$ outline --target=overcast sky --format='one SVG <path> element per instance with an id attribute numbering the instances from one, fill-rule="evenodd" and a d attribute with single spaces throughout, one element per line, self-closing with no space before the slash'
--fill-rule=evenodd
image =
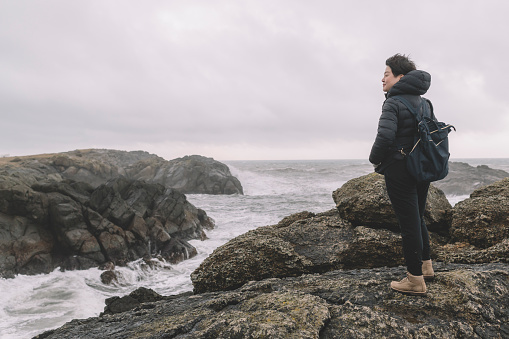
<path id="1" fill-rule="evenodd" d="M 189 0 L 143 1 L 121 0 L 44 1 L 0 0 L 0 156 L 28 155 L 94 148 L 149 151 L 169 160 L 186 155 L 199 154 L 221 160 L 254 159 L 364 159 L 368 157 L 375 135 L 384 97 L 381 80 L 387 57 L 397 53 L 409 54 L 419 67 L 432 75 L 431 88 L 425 96 L 432 100 L 438 120 L 454 124 L 458 130 L 450 136 L 451 158 L 509 157 L 509 19 L 509 4 L 506 0 L 452 1 L 394 1 L 214 0 L 199 1 Z"/>

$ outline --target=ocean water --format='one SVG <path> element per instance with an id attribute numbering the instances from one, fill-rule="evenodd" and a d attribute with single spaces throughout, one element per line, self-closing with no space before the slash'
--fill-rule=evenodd
<path id="1" fill-rule="evenodd" d="M 123 296 L 140 287 L 150 288 L 163 295 L 171 295 L 193 290 L 190 275 L 214 249 L 241 234 L 261 226 L 275 224 L 284 217 L 301 211 L 322 212 L 334 208 L 332 192 L 350 179 L 373 172 L 372 167 L 366 160 L 311 160 L 307 161 L 224 161 L 235 176 L 239 178 L 244 188 L 244 195 L 217 196 L 207 195 L 187 195 L 189 201 L 203 210 L 216 221 L 216 228 L 207 232 L 208 239 L 204 241 L 196 240 L 190 241 L 198 250 L 198 255 L 173 266 L 161 261 L 151 268 L 139 261 L 131 263 L 126 267 L 117 267 L 121 277 L 116 285 L 103 285 L 100 280 L 101 271 L 97 269 L 61 272 L 57 269 L 53 273 L 33 276 L 18 276 L 13 279 L 0 279 L 0 339 L 30 338 L 47 330 L 58 327 L 73 319 L 82 319 L 99 315 L 104 309 L 104 300 L 112 296 Z M 456 159 L 452 161 L 463 161 L 475 166 L 483 164 L 509 172 L 509 159 Z M 449 200 L 453 205 L 469 196 L 449 196 Z"/>

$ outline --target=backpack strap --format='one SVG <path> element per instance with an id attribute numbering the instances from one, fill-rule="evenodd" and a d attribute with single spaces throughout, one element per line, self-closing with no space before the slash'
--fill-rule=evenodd
<path id="1" fill-rule="evenodd" d="M 405 98 L 401 96 L 395 96 L 391 97 L 399 101 L 404 104 L 414 117 L 416 121 L 416 128 L 418 131 L 418 125 L 420 121 L 421 121 L 423 117 L 419 114 L 411 103 Z M 403 156 L 406 159 L 407 155 L 404 151 L 403 147 L 402 147 L 398 145 L 397 148 L 398 150 Z M 422 108 L 423 113 L 423 115 L 426 110 L 423 106 L 425 106 L 425 101 L 421 96 L 421 104 L 419 108 Z M 418 143 L 418 141 L 416 142 L 410 152 L 411 153 L 415 148 Z"/>
<path id="2" fill-rule="evenodd" d="M 421 98 L 423 99 L 427 102 L 428 102 L 430 110 L 430 112 L 429 117 L 434 120 L 437 118 L 434 115 L 434 110 L 432 102 L 428 99 L 423 97 Z"/>

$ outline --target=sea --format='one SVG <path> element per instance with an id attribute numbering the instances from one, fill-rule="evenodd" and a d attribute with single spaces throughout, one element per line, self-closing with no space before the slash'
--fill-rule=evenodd
<path id="1" fill-rule="evenodd" d="M 188 201 L 207 212 L 215 221 L 216 225 L 213 230 L 206 231 L 208 239 L 190 241 L 199 253 L 194 257 L 177 264 L 162 262 L 149 269 L 139 261 L 133 262 L 124 267 L 117 267 L 119 282 L 112 285 L 102 284 L 100 277 L 102 271 L 98 269 L 60 272 L 59 268 L 50 273 L 32 276 L 19 275 L 11 279 L 0 279 L 0 339 L 30 338 L 45 331 L 56 328 L 73 319 L 82 319 L 98 316 L 104 309 L 106 299 L 113 296 L 123 296 L 140 287 L 150 288 L 162 295 L 173 295 L 193 290 L 190 275 L 213 250 L 237 236 L 260 226 L 276 224 L 284 217 L 301 211 L 324 212 L 335 207 L 331 193 L 349 180 L 372 172 L 373 168 L 367 160 L 304 160 L 292 161 L 222 161 L 241 182 L 244 189 L 244 195 L 215 195 L 187 194 Z M 473 166 L 484 165 L 509 172 L 509 159 L 451 159 L 468 163 Z M 469 196 L 448 196 L 449 201 L 453 205 Z"/>

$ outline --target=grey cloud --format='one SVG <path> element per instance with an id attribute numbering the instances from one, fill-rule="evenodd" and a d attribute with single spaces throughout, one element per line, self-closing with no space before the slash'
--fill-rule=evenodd
<path id="1" fill-rule="evenodd" d="M 340 139 L 357 141 L 364 144 L 373 140 L 383 98 L 380 81 L 385 59 L 396 52 L 410 53 L 419 65 L 431 72 L 433 79 L 429 96 L 450 122 L 457 122 L 464 131 L 486 129 L 489 134 L 489 121 L 504 129 L 509 103 L 503 90 L 508 54 L 504 33 L 509 28 L 502 15 L 508 6 L 502 1 L 479 4 L 428 2 L 426 6 L 404 2 L 394 7 L 378 1 L 347 5 L 332 0 L 313 4 L 302 1 L 267 1 L 169 2 L 165 1 L 79 2 L 54 1 L 38 2 L 0 0 L 0 71 L 4 80 L 0 83 L 0 110 L 5 130 L 1 137 L 0 153 L 30 152 L 30 140 L 37 140 L 40 149 L 59 147 L 63 150 L 95 145 L 104 147 L 181 142 L 224 145 L 243 143 L 257 147 L 277 144 L 283 147 Z M 468 94 L 462 75 L 477 73 L 485 79 L 474 94 Z M 475 119 L 484 108 L 482 123 Z"/>

